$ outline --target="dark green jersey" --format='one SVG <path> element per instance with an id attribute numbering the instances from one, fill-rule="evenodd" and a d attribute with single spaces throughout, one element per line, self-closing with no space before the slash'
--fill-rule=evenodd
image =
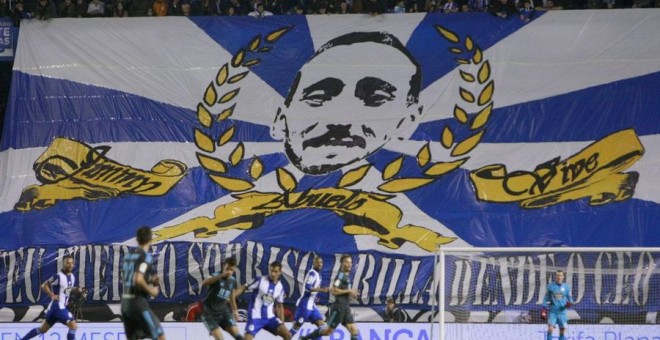
<path id="1" fill-rule="evenodd" d="M 336 288 L 344 290 L 351 289 L 351 279 L 348 273 L 339 272 L 333 284 L 334 288 Z M 335 304 L 349 305 L 350 298 L 350 294 L 344 294 L 340 295 L 335 295 Z"/>
<path id="2" fill-rule="evenodd" d="M 230 277 L 222 279 L 218 281 L 211 285 L 208 293 L 206 298 L 204 302 L 204 306 L 214 311 L 219 311 L 230 307 L 229 303 L 231 296 L 232 292 L 237 286 L 236 279 L 231 275 Z M 215 276 L 221 274 L 220 272 L 217 272 L 212 275 Z"/>
<path id="3" fill-rule="evenodd" d="M 129 298 L 134 297 L 141 297 L 148 298 L 150 294 L 135 286 L 134 278 L 136 273 L 138 272 L 142 273 L 146 282 L 150 282 L 152 267 L 153 257 L 142 249 L 140 247 L 131 249 L 129 253 L 124 255 L 122 267 L 123 297 Z"/>

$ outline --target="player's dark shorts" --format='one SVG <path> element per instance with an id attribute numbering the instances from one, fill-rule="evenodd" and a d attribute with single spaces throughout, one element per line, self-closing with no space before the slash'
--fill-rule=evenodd
<path id="1" fill-rule="evenodd" d="M 66 325 L 75 319 L 70 311 L 66 308 L 62 309 L 54 306 L 50 306 L 46 313 L 45 320 L 51 328 L 55 323 L 59 322 Z"/>
<path id="2" fill-rule="evenodd" d="M 127 339 L 132 340 L 148 338 L 155 339 L 164 334 L 163 330 L 157 317 L 150 308 L 147 301 L 143 298 L 138 297 L 134 298 L 123 298 L 121 309 L 124 327 Z"/>
<path id="3" fill-rule="evenodd" d="M 339 305 L 335 304 L 330 308 L 327 323 L 330 328 L 336 329 L 339 324 L 346 326 L 346 325 L 350 324 L 355 323 L 352 313 L 348 305 Z"/>
<path id="4" fill-rule="evenodd" d="M 236 323 L 231 312 L 229 308 L 221 308 L 218 312 L 204 306 L 202 313 L 202 321 L 210 334 L 214 330 L 219 327 L 225 329 L 236 326 Z"/>

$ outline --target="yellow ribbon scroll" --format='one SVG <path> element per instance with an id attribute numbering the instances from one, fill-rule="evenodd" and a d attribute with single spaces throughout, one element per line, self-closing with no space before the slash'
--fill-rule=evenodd
<path id="1" fill-rule="evenodd" d="M 426 228 L 409 224 L 399 227 L 403 215 L 400 208 L 386 201 L 395 196 L 338 188 L 322 188 L 296 192 L 273 193 L 251 192 L 232 195 L 238 200 L 215 208 L 214 218 L 198 217 L 177 225 L 167 227 L 155 232 L 157 241 L 174 238 L 192 232 L 198 238 L 208 238 L 222 231 L 237 229 L 244 230 L 262 226 L 266 217 L 279 213 L 299 209 L 321 209 L 331 211 L 340 216 L 345 222 L 343 229 L 348 235 L 371 235 L 379 238 L 379 244 L 392 249 L 397 249 L 406 242 L 410 242 L 429 252 L 435 251 L 438 245 L 446 244 L 456 240 L 452 237 L 446 237 Z"/>
<path id="2" fill-rule="evenodd" d="M 83 143 L 65 138 L 56 138 L 47 149 L 35 162 L 33 166 L 37 180 L 43 185 L 32 185 L 23 189 L 20 199 L 15 205 L 15 209 L 22 211 L 47 208 L 62 200 L 80 199 L 94 200 L 105 199 L 123 195 L 161 196 L 166 193 L 186 175 L 187 165 L 175 160 L 163 160 L 152 167 L 151 171 L 145 171 L 120 164 L 104 156 L 111 147 L 104 146 L 93 148 Z"/>
<path id="3" fill-rule="evenodd" d="M 590 206 L 625 200 L 632 197 L 639 176 L 637 172 L 621 173 L 640 159 L 644 153 L 644 149 L 634 129 L 626 129 L 607 136 L 593 143 L 574 155 L 564 160 L 558 157 L 537 166 L 534 171 L 522 171 L 508 172 L 505 166 L 500 164 L 489 165 L 473 171 L 470 176 L 475 188 L 478 199 L 490 202 L 519 202 L 522 208 L 541 208 L 559 203 L 588 197 Z"/>

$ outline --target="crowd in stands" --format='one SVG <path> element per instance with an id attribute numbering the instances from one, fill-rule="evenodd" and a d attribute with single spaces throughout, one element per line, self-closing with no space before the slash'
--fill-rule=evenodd
<path id="1" fill-rule="evenodd" d="M 32 19 L 45 20 L 61 17 L 77 18 L 86 17 L 133 17 L 156 16 L 251 16 L 257 18 L 271 15 L 294 14 L 319 15 L 361 13 L 374 15 L 390 13 L 439 12 L 449 14 L 453 13 L 479 11 L 489 12 L 504 19 L 512 17 L 517 17 L 526 22 L 534 19 L 536 11 L 566 9 L 652 7 L 660 6 L 660 0 L 104 0 L 0 0 L 0 17 L 12 17 L 17 27 L 22 19 Z"/>

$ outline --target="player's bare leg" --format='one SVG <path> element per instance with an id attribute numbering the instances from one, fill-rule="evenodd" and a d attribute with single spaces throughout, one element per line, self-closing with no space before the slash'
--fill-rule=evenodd
<path id="1" fill-rule="evenodd" d="M 351 336 L 351 340 L 358 339 L 359 332 L 356 324 L 355 323 L 351 323 L 346 326 Z"/>
<path id="2" fill-rule="evenodd" d="M 234 339 L 238 340 L 242 340 L 244 339 L 239 330 L 237 326 L 231 326 L 233 327 L 229 327 L 225 328 L 225 332 L 226 330 Z M 219 328 L 214 329 L 211 333 L 215 340 L 222 340 L 224 339 L 222 333 L 221 327 L 217 327 Z"/>
<path id="3" fill-rule="evenodd" d="M 216 327 L 211 333 L 215 340 L 224 340 L 220 327 Z"/>
<path id="4" fill-rule="evenodd" d="M 67 334 L 67 340 L 75 340 L 75 335 L 77 328 L 77 324 L 76 320 L 70 320 L 66 325 L 69 329 L 68 333 Z"/>

